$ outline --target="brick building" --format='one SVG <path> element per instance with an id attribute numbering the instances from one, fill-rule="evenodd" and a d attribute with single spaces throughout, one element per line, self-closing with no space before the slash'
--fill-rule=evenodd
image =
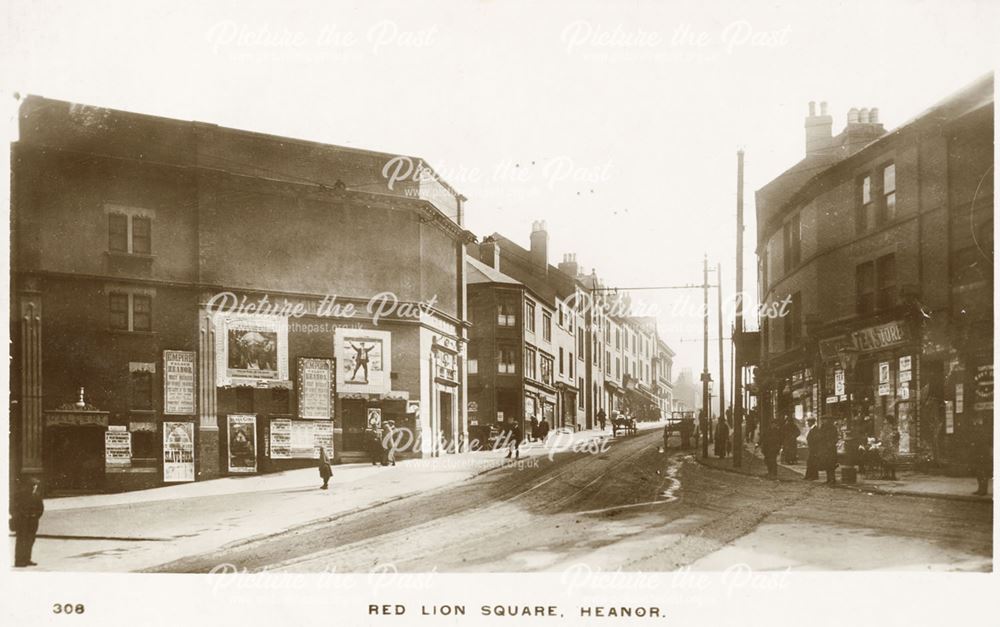
<path id="1" fill-rule="evenodd" d="M 763 416 L 835 420 L 845 436 L 876 437 L 906 460 L 962 461 L 973 433 L 973 419 L 992 420 L 993 317 L 993 77 L 988 75 L 887 134 L 875 109 L 851 109 L 843 133 L 832 136 L 832 120 L 822 102 L 818 114 L 812 102 L 806 122 L 806 157 L 756 192 L 758 276 L 762 305 L 783 314 L 761 320 L 761 365 L 757 373 Z"/>
<path id="2" fill-rule="evenodd" d="M 466 433 L 463 353 L 466 345 L 464 245 L 473 238 L 462 226 L 462 197 L 437 178 L 424 176 L 386 184 L 385 164 L 396 156 L 31 97 L 20 108 L 20 138 L 12 145 L 11 416 L 11 474 L 43 474 L 52 489 L 116 490 L 313 464 L 320 444 L 331 448 L 335 462 L 363 456 L 368 421 L 393 420 L 425 443 L 405 455 L 438 455 L 430 441 L 462 441 Z"/>

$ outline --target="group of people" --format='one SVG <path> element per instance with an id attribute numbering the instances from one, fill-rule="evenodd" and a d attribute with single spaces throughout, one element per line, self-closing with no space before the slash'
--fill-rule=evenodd
<path id="1" fill-rule="evenodd" d="M 531 417 L 530 440 L 533 441 L 544 441 L 547 437 L 551 427 L 547 419 L 543 418 L 540 422 L 536 417 Z"/>
<path id="2" fill-rule="evenodd" d="M 380 425 L 372 426 L 365 431 L 369 447 L 369 453 L 372 465 L 395 466 L 395 451 L 398 439 L 394 423 L 390 420 L 385 420 Z"/>
<path id="3" fill-rule="evenodd" d="M 839 437 L 833 422 L 828 420 L 816 427 L 815 420 L 809 419 L 810 428 L 806 437 L 808 452 L 805 480 L 818 480 L 820 471 L 825 471 L 827 484 L 835 484 L 835 473 L 837 465 L 837 444 Z M 783 463 L 796 463 L 798 458 L 797 446 L 800 432 L 792 417 L 786 416 L 783 422 L 769 425 L 761 434 L 760 443 L 769 478 L 777 478 L 777 461 L 780 453 Z"/>

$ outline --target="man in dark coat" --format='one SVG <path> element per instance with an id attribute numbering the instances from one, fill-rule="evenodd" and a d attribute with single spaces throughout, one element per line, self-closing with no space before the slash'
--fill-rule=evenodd
<path id="1" fill-rule="evenodd" d="M 793 464 L 797 462 L 797 439 L 800 434 L 799 428 L 790 416 L 786 416 L 785 421 L 781 428 L 782 438 L 782 456 L 784 463 Z"/>
<path id="2" fill-rule="evenodd" d="M 824 420 L 820 426 L 817 436 L 816 445 L 818 453 L 816 460 L 817 476 L 820 470 L 825 471 L 826 475 L 826 483 L 833 485 L 836 481 L 835 477 L 837 462 L 837 448 L 838 434 L 832 420 Z"/>
<path id="3" fill-rule="evenodd" d="M 974 494 L 980 496 L 984 496 L 988 494 L 990 480 L 992 476 L 993 456 L 993 434 L 986 421 L 982 416 L 976 416 L 973 421 L 970 462 L 977 481 L 977 489 Z"/>
<path id="4" fill-rule="evenodd" d="M 44 511 L 44 507 L 40 485 L 37 479 L 32 478 L 21 481 L 13 504 L 12 519 L 12 527 L 16 534 L 15 559 L 15 567 L 25 567 L 38 565 L 30 559 L 40 519 Z"/>
<path id="5" fill-rule="evenodd" d="M 515 459 L 519 459 L 519 447 L 523 437 L 523 432 L 520 421 L 515 421 L 508 433 L 508 440 L 507 444 L 508 448 L 508 452 L 505 458 L 509 458 L 513 455 Z"/>
<path id="6" fill-rule="evenodd" d="M 780 426 L 774 422 L 766 425 L 761 425 L 767 427 L 762 431 L 761 440 L 761 448 L 765 463 L 767 467 L 767 478 L 777 479 L 777 458 L 781 448 L 781 433 Z"/>
<path id="7" fill-rule="evenodd" d="M 597 414 L 597 418 L 600 425 L 600 429 L 603 431 L 606 430 L 606 425 L 607 415 L 602 407 Z"/>
<path id="8" fill-rule="evenodd" d="M 714 437 L 714 450 L 717 457 L 724 458 L 727 456 L 729 447 L 729 427 L 727 422 L 724 418 L 720 417 L 717 422 Z"/>
<path id="9" fill-rule="evenodd" d="M 816 459 L 819 454 L 818 447 L 818 442 L 819 432 L 814 419 L 808 420 L 809 430 L 806 437 L 808 449 L 808 454 L 807 458 L 805 480 L 815 480 L 819 478 L 818 470 Z"/>
<path id="10" fill-rule="evenodd" d="M 328 489 L 328 484 L 329 480 L 332 476 L 332 471 L 328 456 L 324 447 L 320 447 L 319 467 L 318 467 L 320 476 L 323 481 L 320 489 Z"/>

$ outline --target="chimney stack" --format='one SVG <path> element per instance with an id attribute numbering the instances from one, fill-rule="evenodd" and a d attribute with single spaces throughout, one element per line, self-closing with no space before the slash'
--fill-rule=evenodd
<path id="1" fill-rule="evenodd" d="M 876 106 L 870 109 L 869 115 L 870 123 L 875 124 L 879 124 L 879 110 Z"/>
<path id="2" fill-rule="evenodd" d="M 848 124 L 855 124 L 859 122 L 859 113 L 857 108 L 852 107 L 848 112 Z"/>
<path id="3" fill-rule="evenodd" d="M 531 257 L 534 263 L 543 273 L 547 273 L 548 265 L 547 247 L 548 245 L 548 235 L 545 220 L 533 222 L 530 240 L 530 249 Z"/>
<path id="4" fill-rule="evenodd" d="M 575 253 L 568 253 L 563 255 L 563 261 L 559 263 L 558 267 L 560 271 L 572 278 L 576 278 L 579 274 L 579 265 L 577 261 Z"/>
<path id="5" fill-rule="evenodd" d="M 825 102 L 820 102 L 820 114 L 816 116 L 816 101 L 809 101 L 808 106 L 809 115 L 805 118 L 806 150 L 807 156 L 819 153 L 828 149 L 832 142 L 832 127 L 833 121 L 831 116 L 827 115 Z"/>
<path id="6" fill-rule="evenodd" d="M 869 123 L 869 108 L 861 108 L 859 112 L 859 123 L 865 124 Z"/>
<path id="7" fill-rule="evenodd" d="M 500 270 L 500 247 L 493 237 L 486 237 L 481 243 L 479 248 L 480 256 L 480 261 L 498 271 Z"/>

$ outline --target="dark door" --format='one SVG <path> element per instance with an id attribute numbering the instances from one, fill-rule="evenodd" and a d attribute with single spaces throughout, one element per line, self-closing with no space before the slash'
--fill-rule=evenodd
<path id="1" fill-rule="evenodd" d="M 453 395 L 445 392 L 439 392 L 440 405 L 440 422 L 445 452 L 456 452 L 456 448 L 458 443 L 454 441 L 454 432 L 452 422 L 452 401 Z"/>
<path id="2" fill-rule="evenodd" d="M 346 399 L 342 401 L 343 421 L 343 445 L 344 451 L 366 451 L 365 432 L 367 418 L 366 413 L 366 405 L 364 401 L 355 399 Z"/>
<path id="3" fill-rule="evenodd" d="M 45 428 L 44 444 L 46 475 L 49 490 L 96 491 L 102 487 L 104 478 L 104 427 L 92 426 L 71 426 L 60 425 Z"/>

